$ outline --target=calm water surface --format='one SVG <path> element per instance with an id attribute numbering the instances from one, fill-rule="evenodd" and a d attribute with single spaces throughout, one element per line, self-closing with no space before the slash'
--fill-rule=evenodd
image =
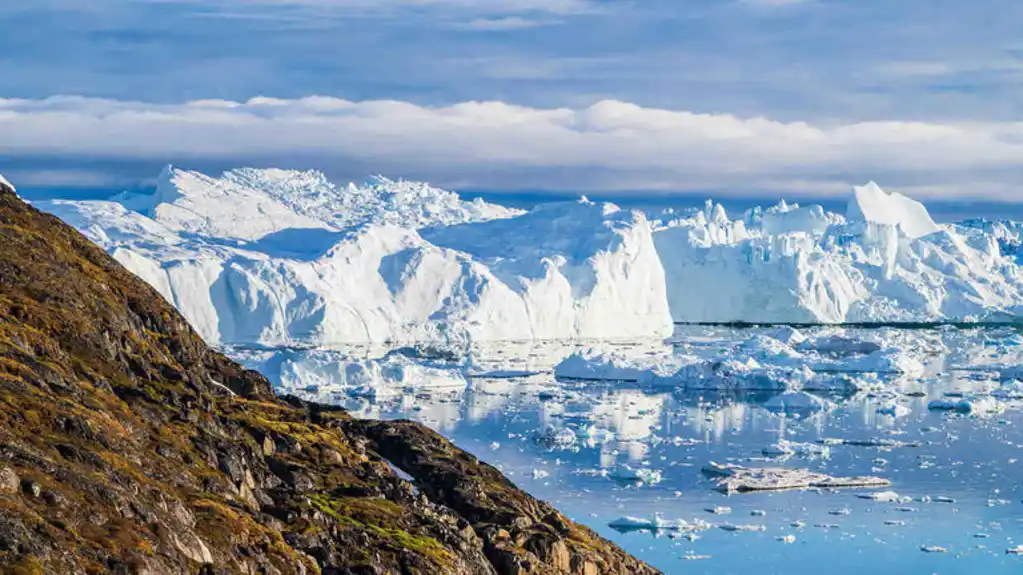
<path id="1" fill-rule="evenodd" d="M 779 416 L 760 407 L 769 396 L 715 397 L 619 385 L 555 381 L 550 374 L 507 380 L 474 380 L 467 393 L 407 396 L 380 403 L 348 399 L 346 406 L 365 417 L 416 419 L 434 428 L 462 447 L 500 468 L 517 484 L 667 573 L 762 574 L 958 573 L 969 574 L 1023 573 L 1023 557 L 1007 554 L 1007 549 L 1023 544 L 1023 495 L 1018 484 L 1023 472 L 1023 415 L 1015 408 L 991 417 L 971 417 L 928 411 L 927 401 L 953 391 L 970 391 L 992 386 L 993 373 L 976 367 L 1016 361 L 1020 352 L 1013 333 L 1002 329 L 920 335 L 943 340 L 950 351 L 929 360 L 927 379 L 891 383 L 905 393 L 899 401 L 912 411 L 900 419 L 876 413 L 881 400 L 868 394 L 840 399 L 835 410 L 805 418 Z M 857 498 L 865 490 L 776 492 L 726 496 L 713 490 L 714 483 L 699 471 L 709 461 L 808 468 L 834 475 L 873 475 L 890 479 L 892 490 L 915 500 L 907 503 L 883 503 Z M 732 533 L 716 528 L 701 532 L 697 540 L 646 531 L 619 533 L 607 524 L 622 515 L 648 517 L 656 512 L 666 518 L 764 526 L 765 531 Z M 863 439 L 886 438 L 920 445 L 886 449 L 837 445 L 826 458 L 765 461 L 762 449 L 782 438 L 807 443 L 829 438 Z M 536 439 L 546 428 L 580 430 L 593 425 L 615 432 L 615 440 L 600 444 L 581 441 L 566 447 L 553 447 Z M 655 485 L 625 485 L 600 473 L 624 464 L 660 470 L 664 479 Z M 739 342 L 749 334 L 734 330 L 714 337 Z M 729 515 L 710 514 L 706 508 L 730 506 Z M 945 553 L 924 553 L 923 546 L 943 546 Z M 787 534 L 796 537 L 793 543 L 778 541 Z M 932 502 L 936 498 L 949 498 L 955 502 Z"/>

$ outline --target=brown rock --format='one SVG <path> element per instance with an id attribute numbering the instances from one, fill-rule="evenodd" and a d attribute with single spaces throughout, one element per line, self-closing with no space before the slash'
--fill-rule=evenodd
<path id="1" fill-rule="evenodd" d="M 0 466 L 0 493 L 5 493 L 12 494 L 18 492 L 20 485 L 20 479 L 14 470 L 7 466 Z"/>

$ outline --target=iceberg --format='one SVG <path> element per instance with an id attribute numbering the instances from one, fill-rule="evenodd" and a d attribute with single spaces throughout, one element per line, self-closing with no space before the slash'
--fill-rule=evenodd
<path id="1" fill-rule="evenodd" d="M 101 201 L 52 200 L 35 204 L 75 226 L 173 303 L 205 339 L 216 344 L 335 347 L 355 343 L 664 339 L 676 323 L 838 324 L 1008 320 L 1023 313 L 1023 267 L 1018 260 L 1021 227 L 1003 223 L 936 224 L 921 203 L 871 184 L 853 189 L 845 215 L 783 202 L 766 209 L 755 208 L 733 219 L 719 203 L 685 214 L 668 211 L 655 217 L 588 200 L 548 203 L 523 212 L 418 183 L 374 177 L 361 184 L 334 185 L 322 173 L 267 169 L 238 169 L 213 177 L 168 166 L 150 193 L 121 193 Z M 779 328 L 748 344 L 760 350 L 751 359 L 775 366 L 801 363 L 805 353 L 864 354 L 876 344 L 842 339 L 808 341 L 795 329 Z M 918 366 L 879 356 L 872 359 L 891 371 L 918 373 Z M 846 366 L 847 371 L 876 369 L 866 363 Z"/>
<path id="2" fill-rule="evenodd" d="M 317 172 L 245 169 L 227 172 L 218 178 L 167 167 L 152 194 L 119 194 L 106 201 L 48 201 L 38 205 L 74 225 L 172 302 L 205 339 L 213 343 L 329 347 L 348 343 L 436 341 L 448 342 L 556 339 L 663 338 L 672 332 L 662 267 L 653 243 L 651 227 L 643 214 L 583 200 L 542 205 L 527 213 L 475 200 L 466 202 L 453 193 L 416 183 L 375 178 L 363 185 L 334 186 Z"/>
<path id="3" fill-rule="evenodd" d="M 903 323 L 957 321 L 996 321 L 1019 315 L 1023 307 L 1023 271 L 1009 246 L 1018 244 L 1018 233 L 1003 225 L 997 228 L 1003 239 L 977 225 L 936 224 L 922 204 L 897 193 L 886 193 L 874 183 L 853 190 L 845 216 L 783 203 L 766 210 L 755 208 L 732 220 L 720 205 L 712 204 L 684 218 L 673 212 L 654 219 L 654 241 L 663 264 L 672 318 L 681 323 L 761 323 L 780 324 Z"/>
<path id="4" fill-rule="evenodd" d="M 785 392 L 771 398 L 764 404 L 764 408 L 775 413 L 805 416 L 816 413 L 828 411 L 837 407 L 834 403 L 818 396 L 803 392 Z"/>

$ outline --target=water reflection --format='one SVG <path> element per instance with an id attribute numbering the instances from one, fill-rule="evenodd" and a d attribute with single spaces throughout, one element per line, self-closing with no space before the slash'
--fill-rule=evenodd
<path id="1" fill-rule="evenodd" d="M 1023 341 L 1013 329 L 986 330 L 885 330 L 883 338 L 919 355 L 927 370 L 919 377 L 887 376 L 865 393 L 827 396 L 831 407 L 803 416 L 773 412 L 766 407 L 776 393 L 719 394 L 644 387 L 633 384 L 556 381 L 549 369 L 579 345 L 545 344 L 472 353 L 475 369 L 539 371 L 535 376 L 504 378 L 468 377 L 464 389 L 440 390 L 401 386 L 392 397 L 354 397 L 310 388 L 308 397 L 341 403 L 359 417 L 413 419 L 428 425 L 505 472 L 513 481 L 668 573 L 822 573 L 857 574 L 869 569 L 881 573 L 1019 573 L 1023 562 L 1005 551 L 1023 542 L 1019 459 L 1023 459 L 1023 420 L 1016 404 L 1000 415 L 980 417 L 929 411 L 928 402 L 951 393 L 978 393 L 997 388 L 997 369 L 1023 363 Z M 699 469 L 710 461 L 803 468 L 833 475 L 877 475 L 893 481 L 891 489 L 913 501 L 901 505 L 857 498 L 854 491 L 831 492 L 818 490 L 727 497 L 716 493 Z M 681 349 L 686 353 L 713 357 L 747 340 L 751 330 L 680 330 L 669 344 L 632 345 L 631 352 L 645 354 Z M 666 520 L 708 521 L 714 528 L 683 536 L 681 531 L 616 532 L 608 524 L 622 516 L 652 517 L 657 512 Z M 817 445 L 827 440 L 844 439 L 876 446 L 833 443 L 826 454 L 807 449 L 771 459 L 764 449 L 786 441 L 793 445 Z M 611 478 L 622 471 L 659 473 L 659 481 L 616 481 Z M 723 524 L 763 526 L 763 530 L 730 532 L 717 527 Z M 894 402 L 909 412 L 895 417 L 884 410 Z M 923 553 L 921 546 L 943 546 L 949 553 Z M 729 506 L 731 514 L 717 516 L 704 509 Z"/>

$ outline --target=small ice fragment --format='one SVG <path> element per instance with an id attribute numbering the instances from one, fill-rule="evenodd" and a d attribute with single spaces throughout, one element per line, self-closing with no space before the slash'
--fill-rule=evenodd
<path id="1" fill-rule="evenodd" d="M 719 515 L 729 514 L 733 511 L 731 507 L 723 506 L 717 506 L 710 508 L 706 508 L 705 511 L 712 514 Z"/>
<path id="2" fill-rule="evenodd" d="M 766 516 L 767 512 L 763 510 L 751 510 L 750 513 L 751 516 Z"/>
<path id="3" fill-rule="evenodd" d="M 938 546 L 928 546 L 921 546 L 921 551 L 928 553 L 946 553 L 948 552 L 947 548 L 942 547 Z"/>
<path id="4" fill-rule="evenodd" d="M 643 468 L 633 468 L 626 464 L 624 464 L 614 470 L 610 475 L 611 478 L 621 481 L 640 483 L 650 485 L 658 484 L 662 479 L 662 473 L 658 470 Z"/>
<path id="5" fill-rule="evenodd" d="M 876 408 L 877 414 L 887 415 L 898 418 L 906 416 L 912 413 L 910 409 L 900 404 L 893 403 Z"/>
<path id="6" fill-rule="evenodd" d="M 754 524 L 744 524 L 740 525 L 728 524 L 727 523 L 719 526 L 720 529 L 731 532 L 761 532 L 766 531 L 766 526 Z"/>
<path id="7" fill-rule="evenodd" d="M 904 500 L 904 498 L 894 491 L 883 491 L 879 492 L 862 494 L 857 494 L 856 497 L 862 499 L 888 503 L 896 502 L 900 502 Z"/>
<path id="8" fill-rule="evenodd" d="M 788 544 L 791 544 L 795 542 L 796 538 L 794 535 L 789 534 L 778 538 L 778 541 Z"/>

